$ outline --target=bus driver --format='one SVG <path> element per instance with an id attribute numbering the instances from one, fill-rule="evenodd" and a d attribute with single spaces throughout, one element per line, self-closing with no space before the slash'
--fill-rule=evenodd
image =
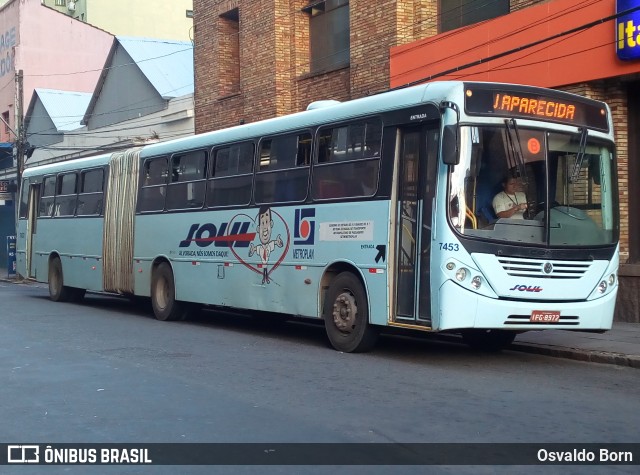
<path id="1" fill-rule="evenodd" d="M 505 218 L 524 219 L 524 212 L 527 208 L 527 201 L 526 196 L 522 191 L 518 191 L 520 187 L 520 183 L 517 177 L 507 176 L 502 183 L 504 190 L 497 194 L 492 201 L 493 208 L 498 218 Z"/>

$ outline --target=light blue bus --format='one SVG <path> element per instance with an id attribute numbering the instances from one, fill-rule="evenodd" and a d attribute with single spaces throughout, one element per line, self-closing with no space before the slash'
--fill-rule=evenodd
<path id="1" fill-rule="evenodd" d="M 472 82 L 435 82 L 342 103 L 319 101 L 300 113 L 116 153 L 28 168 L 24 173 L 19 214 L 17 253 L 19 274 L 47 283 L 53 301 L 80 300 L 87 290 L 150 298 L 155 316 L 161 320 L 183 319 L 202 305 L 278 313 L 323 321 L 332 347 L 345 352 L 368 351 L 384 326 L 427 332 L 460 332 L 467 343 L 480 348 L 501 348 L 511 343 L 517 333 L 530 330 L 556 329 L 604 331 L 611 328 L 617 289 L 619 211 L 612 120 L 607 104 L 559 91 L 518 85 Z"/>

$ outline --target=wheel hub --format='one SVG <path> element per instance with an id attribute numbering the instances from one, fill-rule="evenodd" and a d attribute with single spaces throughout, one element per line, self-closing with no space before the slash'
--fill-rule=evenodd
<path id="1" fill-rule="evenodd" d="M 334 302 L 333 309 L 333 320 L 335 325 L 340 331 L 349 332 L 355 327 L 357 308 L 356 302 L 353 296 L 348 293 L 343 293 L 338 295 Z"/>

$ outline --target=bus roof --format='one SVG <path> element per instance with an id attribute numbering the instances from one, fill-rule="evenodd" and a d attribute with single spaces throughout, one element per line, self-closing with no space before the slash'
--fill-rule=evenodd
<path id="1" fill-rule="evenodd" d="M 188 137 L 146 146 L 141 153 L 142 158 L 156 155 L 173 153 L 181 150 L 205 147 L 215 143 L 226 143 L 260 136 L 276 134 L 286 131 L 305 128 L 330 122 L 337 122 L 355 117 L 403 108 L 428 102 L 437 103 L 457 87 L 462 95 L 463 82 L 454 81 L 444 82 L 430 83 L 392 91 L 323 107 L 210 132 Z M 425 100 L 427 90 L 429 90 L 429 101 Z"/>
<path id="2" fill-rule="evenodd" d="M 109 154 L 105 154 L 63 161 L 42 165 L 35 165 L 24 170 L 23 177 L 27 178 L 31 176 L 38 176 L 57 173 L 72 170 L 76 170 L 101 166 L 109 163 L 112 155 L 110 152 Z"/>

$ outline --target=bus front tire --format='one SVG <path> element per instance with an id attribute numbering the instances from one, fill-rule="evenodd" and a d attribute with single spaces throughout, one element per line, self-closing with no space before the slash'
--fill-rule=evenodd
<path id="1" fill-rule="evenodd" d="M 462 331 L 462 338 L 465 343 L 472 348 L 479 351 L 492 352 L 498 352 L 508 347 L 514 340 L 517 334 L 516 332 L 507 330 L 487 329 L 470 329 Z"/>
<path id="2" fill-rule="evenodd" d="M 188 304 L 175 300 L 175 286 L 173 272 L 170 265 L 164 261 L 156 269 L 153 273 L 151 291 L 151 300 L 154 314 L 157 320 L 164 321 L 169 321 L 182 320 L 186 319 L 188 312 Z"/>
<path id="3" fill-rule="evenodd" d="M 360 280 L 353 274 L 349 272 L 342 272 L 332 281 L 327 291 L 324 304 L 323 317 L 328 338 L 333 347 L 338 351 L 347 352 L 362 352 L 369 351 L 375 344 L 379 333 L 369 323 L 368 303 L 366 293 Z"/>
<path id="4" fill-rule="evenodd" d="M 51 300 L 57 302 L 66 302 L 72 299 L 73 292 L 73 288 L 64 285 L 62 266 L 60 259 L 57 256 L 50 261 L 48 272 L 48 287 Z"/>

